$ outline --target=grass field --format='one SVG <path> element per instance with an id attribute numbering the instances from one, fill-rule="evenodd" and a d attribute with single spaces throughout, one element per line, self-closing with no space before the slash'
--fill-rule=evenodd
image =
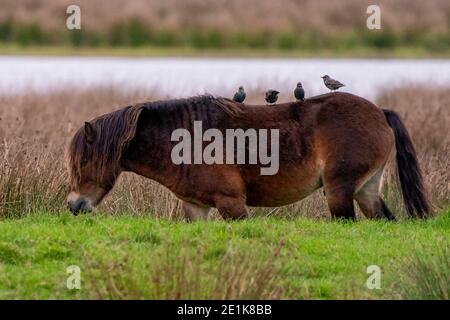
<path id="1" fill-rule="evenodd" d="M 288 219 L 274 218 L 257 218 L 236 222 L 213 221 L 192 223 L 176 222 L 125 215 L 113 217 L 99 214 L 74 217 L 66 212 L 58 214 L 41 213 L 21 219 L 0 221 L 0 299 L 31 298 L 90 298 L 138 299 L 215 298 L 247 298 L 338 299 L 342 298 L 379 299 L 423 298 L 448 299 L 450 294 L 449 276 L 450 272 L 450 211 L 430 220 L 395 223 L 368 221 L 356 223 L 329 222 L 303 218 Z M 66 267 L 77 264 L 81 271 L 81 290 L 66 289 Z M 370 264 L 381 267 L 381 289 L 369 290 L 365 284 L 369 275 L 366 270 Z"/>

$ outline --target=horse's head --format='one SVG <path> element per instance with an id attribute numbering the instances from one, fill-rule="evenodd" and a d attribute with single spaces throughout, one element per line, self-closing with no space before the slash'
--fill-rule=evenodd
<path id="1" fill-rule="evenodd" d="M 112 188 L 118 176 L 123 170 L 121 163 L 122 155 L 135 135 L 139 116 L 144 107 L 143 105 L 136 105 L 127 107 L 99 117 L 90 122 L 85 122 L 84 127 L 80 128 L 73 138 L 70 145 L 68 155 L 68 167 L 70 179 L 70 190 L 67 198 L 67 202 L 70 210 L 75 214 L 81 211 L 91 211 L 104 197 Z"/>
<path id="2" fill-rule="evenodd" d="M 70 210 L 75 214 L 81 211 L 92 211 L 92 208 L 99 203 L 112 187 L 118 175 L 117 170 L 114 170 L 114 166 L 109 167 L 105 166 L 108 155 L 103 153 L 102 146 L 104 142 L 100 141 L 102 133 L 98 131 L 101 129 L 96 123 L 92 124 L 86 121 L 84 127 L 79 130 L 74 136 L 69 148 L 68 160 L 68 166 L 70 178 L 70 189 L 67 198 L 67 203 Z"/>

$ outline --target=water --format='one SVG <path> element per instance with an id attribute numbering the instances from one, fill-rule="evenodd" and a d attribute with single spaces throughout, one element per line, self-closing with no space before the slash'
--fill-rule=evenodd
<path id="1" fill-rule="evenodd" d="M 374 98 L 383 90 L 397 86 L 420 83 L 428 83 L 450 86 L 450 60 L 406 60 L 384 59 L 277 59 L 215 58 L 123 58 L 101 57 L 18 57 L 0 56 L 0 94 L 11 94 L 32 91 L 45 92 L 62 88 L 87 88 L 102 85 L 119 85 L 124 90 L 131 89 L 156 90 L 160 93 L 172 97 L 182 97 L 205 93 L 210 93 L 216 95 L 231 96 L 239 85 L 244 85 L 247 91 L 256 90 L 294 88 L 297 82 L 301 81 L 309 96 L 329 91 L 324 86 L 320 76 L 327 74 L 348 85 L 343 90 L 369 98 Z"/>

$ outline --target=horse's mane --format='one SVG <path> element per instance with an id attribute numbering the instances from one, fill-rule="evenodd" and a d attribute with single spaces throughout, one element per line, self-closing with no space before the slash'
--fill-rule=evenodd
<path id="1" fill-rule="evenodd" d="M 188 106 L 201 105 L 207 108 L 216 106 L 230 117 L 238 117 L 244 113 L 244 107 L 234 101 L 224 98 L 216 98 L 210 95 L 204 95 L 183 99 L 179 99 L 142 103 L 126 107 L 116 111 L 94 118 L 90 123 L 94 129 L 96 136 L 95 140 L 91 143 L 87 142 L 83 126 L 76 132 L 69 147 L 68 158 L 68 166 L 71 173 L 71 183 L 75 185 L 80 185 L 82 178 L 82 167 L 88 165 L 91 173 L 95 175 L 95 182 L 99 184 L 104 183 L 114 183 L 116 176 L 106 173 L 117 173 L 121 171 L 119 169 L 121 156 L 135 136 L 139 118 L 143 110 L 157 110 L 170 112 L 170 109 L 182 106 Z"/>
<path id="2" fill-rule="evenodd" d="M 95 172 L 95 179 L 97 183 L 114 183 L 115 176 L 110 177 L 112 181 L 105 181 L 106 172 L 119 172 L 120 158 L 123 152 L 127 147 L 135 135 L 138 118 L 143 108 L 140 104 L 135 106 L 129 106 L 116 111 L 96 118 L 90 122 L 95 131 L 96 137 L 92 143 L 87 143 L 85 132 L 83 127 L 79 129 L 73 138 L 69 148 L 68 159 L 68 164 L 72 177 L 72 184 L 80 184 L 82 177 L 82 167 L 86 165 L 92 166 L 91 172 Z"/>
<path id="3" fill-rule="evenodd" d="M 156 110 L 163 111 L 160 109 L 169 110 L 179 108 L 180 106 L 184 106 L 189 108 L 195 106 L 203 106 L 209 108 L 215 106 L 226 113 L 228 115 L 232 117 L 238 117 L 245 113 L 245 108 L 243 104 L 237 103 L 227 98 L 221 97 L 216 97 L 209 94 L 194 96 L 193 97 L 177 99 L 164 100 L 139 104 L 146 109 L 152 110 Z"/>
<path id="4" fill-rule="evenodd" d="M 215 104 L 227 114 L 232 117 L 240 117 L 244 114 L 246 110 L 242 103 L 236 103 L 236 102 L 227 98 L 220 97 L 215 100 Z"/>

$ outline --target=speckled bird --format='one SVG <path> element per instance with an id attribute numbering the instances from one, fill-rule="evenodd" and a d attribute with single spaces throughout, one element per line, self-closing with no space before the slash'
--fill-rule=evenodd
<path id="1" fill-rule="evenodd" d="M 238 90 L 234 95 L 233 100 L 234 101 L 241 103 L 245 100 L 246 96 L 246 94 L 243 87 L 244 86 L 240 86 Z"/>
<path id="2" fill-rule="evenodd" d="M 327 75 L 325 75 L 321 77 L 323 80 L 326 87 L 332 91 L 334 91 L 346 85 L 344 84 L 343 84 Z"/>
<path id="3" fill-rule="evenodd" d="M 305 99 L 305 92 L 302 86 L 302 83 L 300 82 L 298 82 L 296 87 L 294 91 L 294 95 L 297 100 L 300 101 L 304 101 Z"/>
<path id="4" fill-rule="evenodd" d="M 277 101 L 279 92 L 275 90 L 269 89 L 265 94 L 265 99 L 267 103 L 272 104 L 276 102 Z"/>

